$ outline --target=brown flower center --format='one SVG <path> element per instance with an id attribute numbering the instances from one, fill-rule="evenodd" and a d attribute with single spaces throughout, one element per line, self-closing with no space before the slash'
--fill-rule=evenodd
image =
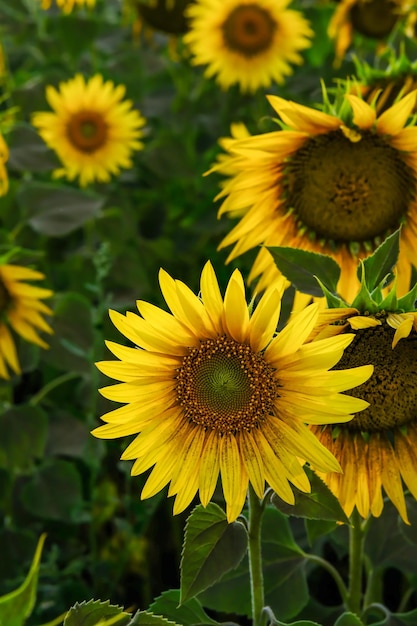
<path id="1" fill-rule="evenodd" d="M 343 428 L 371 433 L 381 431 L 391 430 L 411 422 L 415 422 L 417 418 L 417 337 L 414 333 L 407 338 L 401 340 L 393 350 L 391 346 L 395 331 L 383 321 L 383 325 L 356 331 L 355 339 L 345 351 L 343 356 L 335 369 L 342 369 L 370 363 L 374 365 L 374 372 L 368 381 L 356 388 L 345 393 L 364 399 L 370 403 L 369 407 L 354 417 L 352 421 L 344 424 Z"/>
<path id="2" fill-rule="evenodd" d="M 399 18 L 399 8 L 398 3 L 394 0 L 357 0 L 350 10 L 350 18 L 353 28 L 359 33 L 367 37 L 378 39 L 385 38 L 391 32 Z"/>
<path id="3" fill-rule="evenodd" d="M 269 12 L 255 4 L 243 4 L 235 8 L 228 16 L 223 25 L 224 44 L 231 50 L 250 58 L 270 48 L 277 28 L 277 24 L 272 17 Z"/>
<path id="4" fill-rule="evenodd" d="M 175 0 L 174 2 L 167 0 L 156 0 L 156 4 L 146 4 L 141 0 L 136 3 L 137 11 L 145 24 L 156 30 L 172 35 L 178 35 L 186 33 L 188 29 L 188 21 L 184 14 L 185 9 L 191 4 L 191 0 Z"/>
<path id="5" fill-rule="evenodd" d="M 382 138 L 372 133 L 364 133 L 359 141 L 353 142 L 340 130 L 310 138 L 290 159 L 286 168 L 285 195 L 286 205 L 294 211 L 300 228 L 306 228 L 319 239 L 338 243 L 361 242 L 382 238 L 399 227 L 406 217 L 411 202 L 415 196 L 417 182 L 414 173 L 401 157 L 401 153 L 392 147 Z"/>
<path id="6" fill-rule="evenodd" d="M 95 111 L 83 110 L 71 116 L 67 126 L 67 135 L 70 142 L 75 148 L 83 152 L 90 153 L 95 152 L 105 144 L 108 134 L 108 127 L 104 120 L 102 115 Z"/>
<path id="7" fill-rule="evenodd" d="M 262 354 L 253 352 L 248 345 L 239 343 L 228 337 L 223 336 L 202 341 L 198 348 L 190 349 L 189 354 L 184 357 L 182 365 L 178 371 L 176 388 L 178 401 L 182 406 L 187 419 L 208 429 L 214 429 L 222 433 L 249 430 L 259 425 L 272 411 L 277 394 L 278 382 L 274 376 L 274 369 L 267 364 Z"/>

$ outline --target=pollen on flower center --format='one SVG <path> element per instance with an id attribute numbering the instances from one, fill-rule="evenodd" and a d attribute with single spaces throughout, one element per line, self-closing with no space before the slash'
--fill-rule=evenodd
<path id="1" fill-rule="evenodd" d="M 71 116 L 67 126 L 67 133 L 69 141 L 78 149 L 84 152 L 90 153 L 99 149 L 107 141 L 107 126 L 104 121 L 102 116 L 96 112 L 83 110 Z"/>
<path id="2" fill-rule="evenodd" d="M 230 49 L 246 56 L 251 57 L 269 48 L 272 42 L 277 25 L 268 12 L 256 4 L 247 4 L 238 6 L 229 14 L 223 25 L 223 33 L 225 45 Z"/>
<path id="3" fill-rule="evenodd" d="M 399 18 L 398 5 L 394 0 L 368 0 L 364 1 L 358 0 L 352 7 L 350 11 L 350 18 L 354 29 L 358 32 L 365 36 L 378 39 L 386 37 L 392 30 Z"/>
<path id="4" fill-rule="evenodd" d="M 259 425 L 272 410 L 277 394 L 278 383 L 274 376 L 274 370 L 266 362 L 262 354 L 253 352 L 249 345 L 239 343 L 225 336 L 201 341 L 199 347 L 191 349 L 184 359 L 177 376 L 177 396 L 187 419 L 208 429 L 214 429 L 222 433 L 249 430 Z"/>
<path id="5" fill-rule="evenodd" d="M 374 374 L 364 383 L 358 387 L 345 393 L 364 399 L 371 405 L 361 413 L 356 415 L 352 421 L 342 426 L 346 428 L 369 433 L 390 430 L 417 420 L 417 338 L 414 334 L 403 340 L 392 350 L 392 342 L 395 331 L 384 322 L 381 326 L 358 330 L 354 340 L 346 349 L 342 358 L 335 369 L 349 368 L 371 362 L 374 366 Z"/>
<path id="6" fill-rule="evenodd" d="M 401 157 L 399 152 L 377 135 L 366 133 L 357 141 L 352 141 L 340 130 L 311 138 L 290 157 L 286 170 L 285 196 L 287 206 L 294 210 L 300 228 L 306 227 L 320 239 L 337 242 L 362 242 L 385 236 L 397 228 L 405 218 L 410 204 L 415 195 L 417 182 L 412 170 Z"/>

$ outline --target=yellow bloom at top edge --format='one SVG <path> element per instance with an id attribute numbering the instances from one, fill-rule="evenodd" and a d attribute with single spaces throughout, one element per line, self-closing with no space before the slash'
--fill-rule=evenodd
<path id="1" fill-rule="evenodd" d="M 311 488 L 299 458 L 315 464 L 325 472 L 340 470 L 334 459 L 309 431 L 306 425 L 349 421 L 352 414 L 367 407 L 367 403 L 341 393 L 364 382 L 372 373 L 372 366 L 336 371 L 329 371 L 339 360 L 352 338 L 348 335 L 305 344 L 318 318 L 319 308 L 315 303 L 297 314 L 281 332 L 276 334 L 282 293 L 273 287 L 264 293 L 253 310 L 248 310 L 243 279 L 238 270 L 234 271 L 222 296 L 213 267 L 207 262 L 201 274 L 199 298 L 185 284 L 160 270 L 160 286 L 170 313 L 142 300 L 137 302 L 139 314 L 110 312 L 111 319 L 120 332 L 133 343 L 134 347 L 128 347 L 112 342 L 106 344 L 117 360 L 99 362 L 97 366 L 104 374 L 120 382 L 99 390 L 105 398 L 124 404 L 101 417 L 107 423 L 92 431 L 95 436 L 106 439 L 135 435 L 121 459 L 133 460 L 132 476 L 153 468 L 142 491 L 142 498 L 151 497 L 169 484 L 168 495 L 175 496 L 174 513 L 182 512 L 198 493 L 204 507 L 210 502 L 219 477 L 222 484 L 229 522 L 235 520 L 244 507 L 249 481 L 260 499 L 263 495 L 266 483 L 288 503 L 295 502 L 291 484 L 307 493 Z"/>
<path id="2" fill-rule="evenodd" d="M 54 1 L 57 7 L 61 9 L 64 13 L 68 13 L 72 12 L 75 7 L 79 7 L 86 6 L 90 8 L 94 7 L 97 0 L 41 0 L 41 9 L 47 10 L 51 8 L 53 1 Z"/>
<path id="3" fill-rule="evenodd" d="M 358 290 L 357 262 L 371 254 L 385 237 L 402 226 L 398 274 L 398 292 L 401 297 L 408 289 L 412 265 L 417 265 L 417 130 L 412 115 L 415 106 L 417 91 L 412 91 L 378 116 L 372 106 L 357 96 L 347 92 L 335 115 L 274 96 L 269 96 L 268 100 L 285 125 L 284 129 L 222 143 L 229 154 L 219 158 L 211 169 L 227 176 L 216 199 L 222 199 L 219 215 L 240 218 L 220 244 L 220 248 L 233 245 L 227 262 L 257 246 L 262 246 L 250 271 L 249 282 L 257 280 L 257 291 L 264 289 L 280 275 L 268 247 L 287 246 L 325 254 L 334 258 L 342 269 L 337 291 L 349 303 Z"/>
<path id="4" fill-rule="evenodd" d="M 96 181 L 105 183 L 110 181 L 111 177 L 120 173 L 121 169 L 132 167 L 132 152 L 144 148 L 140 140 L 143 134 L 141 130 L 146 121 L 134 107 L 132 101 L 124 99 L 125 89 L 123 85 L 115 86 L 112 81 L 105 81 L 99 73 L 87 80 L 78 73 L 74 78 L 60 84 L 58 89 L 48 85 L 46 92 L 46 98 L 54 112 L 37 112 L 32 115 L 32 122 L 47 145 L 54 150 L 62 163 L 62 168 L 54 170 L 54 177 L 65 177 L 70 180 L 78 178 L 81 186 L 85 186 Z"/>
<path id="5" fill-rule="evenodd" d="M 215 76 L 216 80 L 223 89 L 229 89 L 233 84 L 238 84 L 242 92 L 253 92 L 274 82 L 282 84 L 287 76 L 292 73 L 292 65 L 298 65 L 304 62 L 300 52 L 310 46 L 313 32 L 303 14 L 288 7 L 290 0 L 197 0 L 189 6 L 186 14 L 189 19 L 189 31 L 184 37 L 184 41 L 190 48 L 193 64 L 206 66 L 205 77 Z"/>
<path id="6" fill-rule="evenodd" d="M 20 374 L 20 367 L 14 339 L 11 330 L 27 341 L 43 348 L 48 348 L 48 344 L 41 338 L 40 333 L 52 334 L 52 329 L 43 317 L 52 315 L 52 310 L 42 301 L 54 295 L 51 290 L 36 286 L 26 282 L 43 280 L 45 275 L 32 269 L 12 264 L 2 264 L 0 268 L 0 377 L 6 379 L 10 378 L 9 369 L 16 374 Z"/>

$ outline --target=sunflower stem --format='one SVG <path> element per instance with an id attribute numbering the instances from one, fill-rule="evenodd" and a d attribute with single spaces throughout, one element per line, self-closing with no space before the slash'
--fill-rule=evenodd
<path id="1" fill-rule="evenodd" d="M 249 484 L 249 502 L 248 553 L 251 592 L 252 612 L 252 620 L 253 626 L 261 626 L 263 621 L 264 593 L 262 562 L 261 539 L 261 524 L 264 507 L 250 484 Z"/>
<path id="2" fill-rule="evenodd" d="M 365 534 L 360 515 L 355 507 L 350 519 L 351 525 L 349 528 L 349 578 L 348 601 L 348 608 L 351 612 L 360 615 L 362 594 L 362 576 L 364 552 L 363 551 Z"/>
<path id="3" fill-rule="evenodd" d="M 54 379 L 48 383 L 36 394 L 32 397 L 29 403 L 30 405 L 35 406 L 41 402 L 45 396 L 49 394 L 52 390 L 61 385 L 71 380 L 80 376 L 80 374 L 76 372 L 68 372 Z"/>
<path id="4" fill-rule="evenodd" d="M 348 595 L 348 591 L 346 587 L 342 578 L 339 573 L 333 565 L 320 556 L 308 553 L 304 553 L 304 557 L 314 563 L 322 566 L 333 578 L 338 588 L 343 603 L 347 606 L 349 601 Z"/>

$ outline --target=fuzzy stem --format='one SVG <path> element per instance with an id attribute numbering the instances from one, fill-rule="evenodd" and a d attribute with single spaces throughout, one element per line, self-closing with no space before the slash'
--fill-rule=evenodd
<path id="1" fill-rule="evenodd" d="M 263 619 L 262 613 L 264 605 L 264 592 L 262 562 L 261 543 L 261 526 L 263 507 L 258 497 L 255 493 L 251 485 L 249 485 L 249 515 L 248 538 L 248 554 L 251 592 L 252 614 L 253 626 L 261 626 Z"/>

